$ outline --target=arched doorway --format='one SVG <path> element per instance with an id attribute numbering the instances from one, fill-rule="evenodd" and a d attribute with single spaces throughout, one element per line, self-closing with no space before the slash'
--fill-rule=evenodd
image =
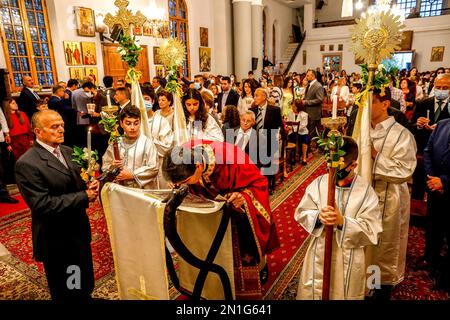
<path id="1" fill-rule="evenodd" d="M 188 13 L 187 6 L 185 0 L 169 0 L 168 3 L 169 7 L 169 11 L 170 33 L 171 38 L 177 38 L 185 44 L 186 48 L 186 60 L 183 64 L 182 69 L 182 75 L 190 79 L 190 55 L 188 19 Z"/>

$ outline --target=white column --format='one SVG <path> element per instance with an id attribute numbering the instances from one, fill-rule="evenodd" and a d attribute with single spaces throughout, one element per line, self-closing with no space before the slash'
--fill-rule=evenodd
<path id="1" fill-rule="evenodd" d="M 308 37 L 308 33 L 312 30 L 314 26 L 315 16 L 315 4 L 311 3 L 306 3 L 304 6 L 304 28 Z"/>
<path id="2" fill-rule="evenodd" d="M 254 70 L 254 76 L 257 80 L 261 76 L 262 64 L 263 57 L 262 46 L 262 41 L 263 33 L 262 35 L 263 27 L 263 7 L 262 0 L 253 0 L 252 3 L 252 58 L 257 58 L 258 62 L 256 70 Z"/>
<path id="3" fill-rule="evenodd" d="M 234 35 L 234 52 L 235 72 L 238 82 L 247 77 L 248 70 L 251 70 L 252 46 L 252 24 L 251 20 L 252 14 L 252 0 L 233 0 Z"/>

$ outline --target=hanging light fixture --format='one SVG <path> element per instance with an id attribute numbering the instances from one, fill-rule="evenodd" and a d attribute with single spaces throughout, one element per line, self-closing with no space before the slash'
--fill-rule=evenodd
<path id="1" fill-rule="evenodd" d="M 363 7 L 364 6 L 361 0 L 357 0 L 359 1 L 355 4 L 355 9 L 357 10 L 361 10 Z"/>

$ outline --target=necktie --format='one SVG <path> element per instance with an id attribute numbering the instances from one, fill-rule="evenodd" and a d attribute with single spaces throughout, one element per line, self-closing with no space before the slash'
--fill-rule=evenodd
<path id="1" fill-rule="evenodd" d="M 264 110 L 260 107 L 259 106 L 258 111 L 256 122 L 256 127 L 258 131 L 263 128 L 263 117 L 262 110 Z"/>
<path id="2" fill-rule="evenodd" d="M 30 89 L 30 90 L 34 96 L 37 100 L 40 100 L 40 98 L 38 94 L 33 90 Z"/>
<path id="3" fill-rule="evenodd" d="M 246 144 L 245 142 L 246 134 L 241 133 L 240 137 L 237 143 L 236 142 L 236 146 L 242 150 L 244 150 Z"/>
<path id="4" fill-rule="evenodd" d="M 309 84 L 306 89 L 305 94 L 305 99 L 306 97 L 308 92 L 311 85 Z"/>
<path id="5" fill-rule="evenodd" d="M 443 101 L 442 100 L 438 100 L 438 107 L 435 113 L 434 122 L 437 123 L 440 115 L 443 103 Z"/>
<path id="6" fill-rule="evenodd" d="M 60 162 L 68 169 L 68 167 L 59 149 L 59 148 L 55 149 L 54 149 L 53 153 Z"/>

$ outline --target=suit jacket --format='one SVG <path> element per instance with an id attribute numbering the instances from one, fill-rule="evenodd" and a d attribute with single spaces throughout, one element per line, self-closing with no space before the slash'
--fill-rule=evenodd
<path id="1" fill-rule="evenodd" d="M 435 111 L 434 112 L 435 105 L 435 97 L 431 97 L 417 102 L 416 107 L 414 111 L 412 124 L 416 124 L 419 117 L 427 117 L 427 110 L 429 111 L 429 115 L 430 121 L 429 126 L 433 125 L 438 122 L 434 121 Z M 422 154 L 424 149 L 426 146 L 431 133 L 429 130 L 416 128 L 418 127 L 414 125 L 413 134 L 415 135 L 418 151 L 418 153 Z M 442 110 L 438 119 L 437 120 L 439 121 L 450 118 L 448 107 Z M 450 98 L 448 101 L 450 102 Z"/>
<path id="2" fill-rule="evenodd" d="M 226 102 L 225 101 L 225 106 L 228 105 L 233 105 L 237 107 L 240 98 L 239 94 L 235 91 L 231 89 L 228 95 Z M 222 111 L 222 102 L 224 93 L 222 91 L 218 96 L 218 112 L 221 113 Z"/>
<path id="3" fill-rule="evenodd" d="M 450 193 L 450 119 L 446 119 L 439 122 L 431 135 L 427 145 L 424 151 L 424 167 L 427 175 L 440 177 L 441 180 L 444 186 L 444 190 L 447 195 Z"/>
<path id="4" fill-rule="evenodd" d="M 24 199 L 31 210 L 32 218 L 32 228 L 33 250 L 34 256 L 37 261 L 43 261 L 51 255 L 63 251 L 83 250 L 90 245 L 91 233 L 89 221 L 86 211 L 89 205 L 85 184 L 80 176 L 80 169 L 75 163 L 71 161 L 72 149 L 61 144 L 60 149 L 69 167 L 69 170 L 51 153 L 36 142 L 16 163 L 15 170 L 17 184 Z"/>
<path id="5" fill-rule="evenodd" d="M 273 160 L 275 154 L 278 150 L 278 142 L 276 139 L 276 134 L 279 129 L 283 128 L 283 125 L 281 113 L 281 109 L 278 107 L 267 105 L 266 110 L 263 127 L 263 132 L 258 132 L 259 146 L 260 148 L 264 148 L 260 152 L 260 156 L 264 155 L 271 158 L 270 164 L 260 157 L 258 160 L 262 167 L 270 166 Z M 258 112 L 258 107 L 256 106 L 249 110 L 255 113 L 255 118 L 257 118 Z M 281 134 L 284 135 L 284 130 L 281 130 Z M 254 127 L 256 131 L 256 123 Z M 271 174 L 275 174 L 275 172 Z"/>
<path id="6" fill-rule="evenodd" d="M 307 90 L 305 97 L 304 103 L 306 107 L 306 111 L 311 119 L 312 120 L 320 120 L 322 111 L 322 107 L 324 96 L 324 91 L 322 86 L 319 81 L 315 81 Z"/>
<path id="7" fill-rule="evenodd" d="M 31 121 L 33 114 L 38 111 L 36 107 L 36 105 L 38 101 L 37 97 L 28 89 L 24 86 L 20 94 L 18 103 L 20 110 L 22 110 L 28 117 L 30 121 Z"/>
<path id="8" fill-rule="evenodd" d="M 255 129 L 252 128 L 251 131 L 249 140 L 246 145 L 244 149 L 244 152 L 249 156 L 253 163 L 259 167 L 260 167 L 259 158 L 259 153 L 258 155 L 259 150 L 258 145 L 259 142 L 258 135 Z M 235 128 L 232 144 L 236 144 L 240 128 L 237 128 L 236 130 Z"/>

